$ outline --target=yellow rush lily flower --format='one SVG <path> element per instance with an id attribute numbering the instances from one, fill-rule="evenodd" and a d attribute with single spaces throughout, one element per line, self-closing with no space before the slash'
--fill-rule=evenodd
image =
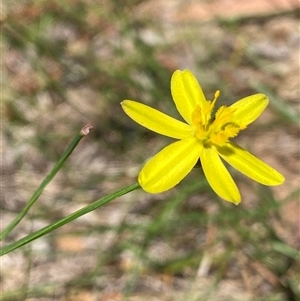
<path id="1" fill-rule="evenodd" d="M 259 117 L 268 104 L 268 98 L 262 94 L 257 94 L 246 97 L 236 102 L 229 107 L 221 106 L 213 117 L 212 114 L 215 104 L 220 92 L 216 92 L 212 101 L 206 99 L 200 86 L 193 74 L 188 70 L 182 71 L 178 70 L 173 73 L 171 80 L 171 91 L 177 110 L 186 122 L 179 121 L 163 113 L 143 104 L 130 100 L 124 100 L 121 104 L 126 114 L 139 124 L 157 133 L 179 140 L 166 147 L 147 162 L 140 172 L 138 178 L 139 183 L 144 190 L 150 193 L 160 193 L 172 188 L 182 180 L 193 168 L 199 159 L 208 182 L 214 191 L 222 198 L 235 204 L 240 203 L 241 199 L 240 193 L 230 174 L 222 162 L 221 158 L 248 177 L 262 184 L 270 186 L 282 184 L 285 178 L 270 166 L 263 162 L 229 139 L 234 137 L 249 124 Z"/>

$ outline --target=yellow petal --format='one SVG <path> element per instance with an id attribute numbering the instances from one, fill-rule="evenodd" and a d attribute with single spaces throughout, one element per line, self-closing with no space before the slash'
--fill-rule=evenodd
<path id="1" fill-rule="evenodd" d="M 237 123 L 237 124 L 242 126 L 246 126 L 256 120 L 264 110 L 268 104 L 268 98 L 263 94 L 256 94 L 244 98 L 234 103 L 234 104 L 229 107 L 231 108 L 235 108 L 236 110 L 234 114 L 233 122 Z"/>
<path id="2" fill-rule="evenodd" d="M 191 170 L 195 165 L 198 159 L 202 145 L 194 138 L 190 138 L 185 140 L 181 140 L 171 144 L 162 150 L 145 164 L 139 175 L 138 180 L 142 188 L 149 193 L 160 193 L 172 188 L 182 180 Z"/>
<path id="3" fill-rule="evenodd" d="M 218 151 L 220 156 L 231 165 L 239 171 L 247 176 L 252 179 L 260 183 L 265 185 L 272 186 L 279 185 L 283 183 L 285 179 L 281 174 L 271 167 L 251 154 L 247 151 L 233 142 L 230 142 L 223 147 L 218 147 Z"/>
<path id="4" fill-rule="evenodd" d="M 238 189 L 230 174 L 224 165 L 219 156 L 217 152 L 214 148 L 203 148 L 201 155 L 200 154 L 201 163 L 203 170 L 208 182 L 214 191 L 222 198 L 237 205 L 241 202 L 241 197 Z"/>
<path id="5" fill-rule="evenodd" d="M 190 137 L 192 135 L 190 126 L 163 113 L 157 110 L 143 104 L 134 101 L 128 100 L 124 100 L 121 104 L 123 109 L 128 116 L 141 125 L 157 133 L 173 138 L 178 139 L 182 139 Z"/>
<path id="6" fill-rule="evenodd" d="M 192 124 L 192 115 L 198 104 L 202 108 L 204 107 L 206 100 L 202 90 L 197 80 L 192 73 L 188 70 L 182 71 L 178 70 L 173 73 L 171 80 L 171 91 L 174 102 L 178 111 L 187 123 Z"/>

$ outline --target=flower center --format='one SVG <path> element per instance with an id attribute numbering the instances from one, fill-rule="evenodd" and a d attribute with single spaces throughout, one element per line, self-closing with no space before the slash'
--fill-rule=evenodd
<path id="1" fill-rule="evenodd" d="M 194 130 L 194 136 L 202 142 L 205 146 L 209 146 L 213 144 L 221 146 L 228 142 L 229 138 L 232 138 L 238 135 L 239 132 L 242 128 L 237 124 L 233 122 L 234 118 L 234 113 L 236 109 L 224 106 L 220 107 L 212 119 L 212 112 L 214 108 L 216 101 L 220 94 L 220 90 L 216 91 L 213 101 L 206 101 L 203 107 L 197 106 L 192 114 L 192 122 Z"/>

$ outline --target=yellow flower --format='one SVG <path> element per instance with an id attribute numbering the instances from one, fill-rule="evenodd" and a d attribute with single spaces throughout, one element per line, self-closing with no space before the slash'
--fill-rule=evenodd
<path id="1" fill-rule="evenodd" d="M 166 147 L 148 161 L 139 173 L 138 180 L 142 188 L 149 193 L 160 193 L 172 188 L 182 180 L 193 168 L 199 159 L 208 182 L 214 191 L 222 198 L 235 204 L 240 203 L 241 197 L 238 189 L 230 174 L 222 162 L 221 158 L 248 177 L 262 184 L 270 186 L 282 184 L 285 178 L 270 166 L 263 162 L 229 139 L 236 136 L 260 115 L 268 104 L 268 98 L 262 94 L 257 94 L 241 99 L 229 107 L 221 106 L 213 117 L 212 113 L 220 91 L 216 92 L 212 102 L 206 99 L 200 86 L 193 74 L 188 70 L 181 71 L 177 69 L 172 76 L 171 83 L 171 91 L 174 102 L 178 111 L 186 123 L 175 119 L 150 107 L 131 100 L 124 100 L 121 104 L 126 114 L 139 124 L 157 133 L 179 140 Z"/>

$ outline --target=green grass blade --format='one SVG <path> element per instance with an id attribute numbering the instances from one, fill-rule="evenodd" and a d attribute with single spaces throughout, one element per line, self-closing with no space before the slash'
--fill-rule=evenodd
<path id="1" fill-rule="evenodd" d="M 279 242 L 272 242 L 271 244 L 273 249 L 278 252 L 282 254 L 295 260 L 299 260 L 300 259 L 299 255 L 300 256 L 299 250 L 293 248 L 283 243 Z"/>

